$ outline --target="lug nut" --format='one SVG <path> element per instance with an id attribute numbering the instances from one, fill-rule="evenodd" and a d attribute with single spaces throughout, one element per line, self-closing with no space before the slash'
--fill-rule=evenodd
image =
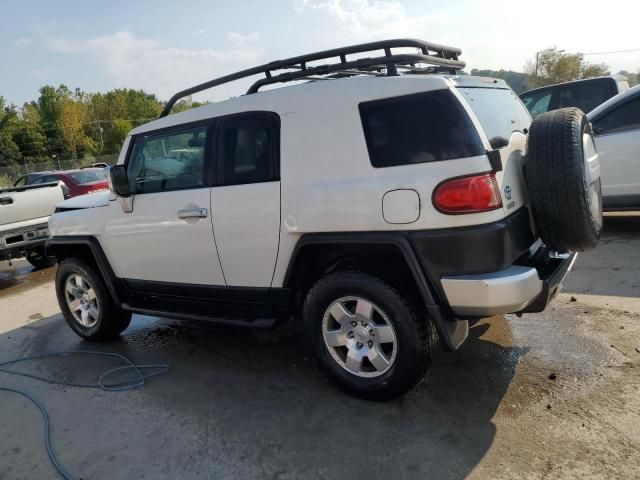
<path id="1" fill-rule="evenodd" d="M 354 337 L 354 333 L 351 331 L 349 331 L 347 335 L 349 337 L 347 338 L 352 338 Z"/>
<path id="2" fill-rule="evenodd" d="M 374 330 L 372 329 L 370 329 L 369 334 L 370 332 L 370 336 L 374 336 Z"/>
<path id="3" fill-rule="evenodd" d="M 368 345 L 370 349 L 373 345 L 373 341 L 369 340 Z"/>
<path id="4" fill-rule="evenodd" d="M 351 324 L 354 328 L 355 327 L 357 326 L 357 322 L 353 321 L 352 320 Z"/>
<path id="5" fill-rule="evenodd" d="M 357 342 L 356 346 L 358 349 L 362 348 L 363 344 L 361 342 Z"/>
<path id="6" fill-rule="evenodd" d="M 366 321 L 362 321 L 362 326 L 366 327 L 368 325 Z"/>

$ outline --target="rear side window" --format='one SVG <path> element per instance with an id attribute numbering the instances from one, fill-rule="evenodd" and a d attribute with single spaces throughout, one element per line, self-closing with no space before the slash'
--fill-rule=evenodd
<path id="1" fill-rule="evenodd" d="M 375 167 L 385 167 L 423 163 L 482 155 L 485 151 L 479 136 L 464 108 L 448 89 L 361 103 L 359 107 L 371 163 Z"/>
<path id="2" fill-rule="evenodd" d="M 511 89 L 481 88 L 458 88 L 459 91 L 464 97 L 478 118 L 493 149 L 499 148 L 508 144 L 511 134 L 515 131 L 522 132 L 530 126 L 531 116 L 520 100 Z"/>
<path id="3" fill-rule="evenodd" d="M 218 185 L 235 185 L 274 181 L 279 180 L 278 145 L 279 123 L 277 115 L 263 114 L 254 116 L 250 115 L 235 119 L 224 120 L 220 129 L 219 168 Z"/>

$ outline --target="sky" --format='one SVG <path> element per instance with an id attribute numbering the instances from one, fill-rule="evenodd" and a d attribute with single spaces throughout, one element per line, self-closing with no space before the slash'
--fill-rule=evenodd
<path id="1" fill-rule="evenodd" d="M 40 86 L 64 84 L 90 93 L 125 87 L 146 90 L 164 100 L 179 90 L 228 73 L 277 59 L 345 45 L 389 38 L 416 38 L 461 48 L 469 71 L 474 68 L 523 70 L 527 60 L 533 58 L 536 52 L 554 46 L 567 52 L 605 52 L 640 48 L 638 29 L 640 1 L 630 0 L 606 3 L 599 0 L 539 0 L 532 2 L 497 0 L 472 1 L 390 0 L 171 0 L 112 0 L 99 2 L 68 0 L 0 0 L 0 95 L 18 105 L 37 98 Z M 586 56 L 593 63 L 605 62 L 613 71 L 640 71 L 640 50 L 633 52 Z M 217 100 L 242 94 L 248 86 L 247 81 L 222 86 L 195 99 Z"/>

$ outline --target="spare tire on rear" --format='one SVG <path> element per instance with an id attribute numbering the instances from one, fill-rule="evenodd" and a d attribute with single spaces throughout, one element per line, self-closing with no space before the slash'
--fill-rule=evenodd
<path id="1" fill-rule="evenodd" d="M 594 248 L 599 240 L 602 228 L 602 207 L 599 160 L 594 145 L 591 128 L 585 114 L 578 108 L 565 108 L 545 113 L 534 119 L 531 125 L 527 145 L 527 155 L 525 167 L 525 174 L 530 206 L 542 241 L 550 248 L 558 252 L 583 251 Z"/>

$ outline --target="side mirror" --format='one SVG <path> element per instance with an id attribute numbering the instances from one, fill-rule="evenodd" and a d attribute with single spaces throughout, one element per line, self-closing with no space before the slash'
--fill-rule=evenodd
<path id="1" fill-rule="evenodd" d="M 129 197 L 131 193 L 130 185 L 126 169 L 124 165 L 116 165 L 110 168 L 109 177 L 109 187 L 112 192 L 121 197 Z"/>

